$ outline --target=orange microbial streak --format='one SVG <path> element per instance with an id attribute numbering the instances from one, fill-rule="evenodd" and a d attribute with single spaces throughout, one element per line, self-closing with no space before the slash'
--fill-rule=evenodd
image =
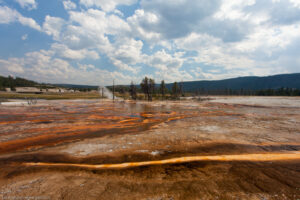
<path id="1" fill-rule="evenodd" d="M 77 167 L 95 169 L 119 169 L 133 167 L 147 166 L 158 165 L 171 164 L 191 162 L 200 161 L 221 161 L 225 162 L 236 161 L 242 161 L 265 162 L 270 161 L 293 160 L 300 160 L 300 152 L 295 152 L 291 153 L 286 153 L 254 154 L 230 155 L 225 155 L 203 156 L 195 156 L 175 158 L 163 160 L 153 161 L 131 162 L 126 163 L 114 164 L 106 164 L 94 165 L 90 164 L 60 163 L 24 163 L 24 165 L 29 166 L 45 166 L 68 167 Z"/>
<path id="2" fill-rule="evenodd" d="M 112 105 L 107 103 L 100 103 L 76 102 L 71 104 L 67 102 L 51 106 L 29 107 L 25 107 L 14 109 L 4 107 L 0 109 L 0 154 L 25 150 L 33 150 L 37 148 L 72 142 L 87 138 L 101 137 L 105 134 L 125 134 L 128 132 L 141 131 L 153 128 L 160 123 L 189 117 L 194 113 L 188 112 L 182 113 L 166 110 L 155 110 L 154 108 L 142 107 L 138 109 L 134 104 L 116 104 Z M 132 105 L 133 109 L 129 110 Z"/>

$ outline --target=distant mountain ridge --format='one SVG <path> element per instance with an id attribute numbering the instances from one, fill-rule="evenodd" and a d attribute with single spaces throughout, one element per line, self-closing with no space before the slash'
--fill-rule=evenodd
<path id="1" fill-rule="evenodd" d="M 287 88 L 300 89 L 300 73 L 295 73 L 293 74 L 282 74 L 270 76 L 261 77 L 253 76 L 233 78 L 221 80 L 194 81 L 186 82 L 182 82 L 184 91 L 189 92 L 194 92 L 202 89 L 207 90 L 224 90 L 228 89 L 235 90 L 261 90 L 272 89 Z M 169 83 L 165 85 L 168 89 L 172 88 L 173 83 Z"/>

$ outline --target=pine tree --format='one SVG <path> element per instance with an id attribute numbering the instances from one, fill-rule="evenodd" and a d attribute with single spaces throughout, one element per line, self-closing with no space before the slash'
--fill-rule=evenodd
<path id="1" fill-rule="evenodd" d="M 149 81 L 148 77 L 145 77 L 142 81 L 140 85 L 142 90 L 145 95 L 146 97 L 147 95 L 147 100 L 149 101 L 150 100 L 149 87 Z"/>
<path id="2" fill-rule="evenodd" d="M 149 90 L 150 96 L 149 94 L 150 99 L 148 100 L 152 101 L 152 98 L 155 93 L 155 83 L 154 79 L 149 79 Z"/>
<path id="3" fill-rule="evenodd" d="M 179 88 L 177 82 L 174 82 L 173 86 L 172 87 L 172 92 L 173 98 L 178 99 L 179 92 Z"/>
<path id="4" fill-rule="evenodd" d="M 133 82 L 132 80 L 129 91 L 130 93 L 131 98 L 134 100 L 138 99 L 137 98 L 137 94 L 136 87 Z"/>
<path id="5" fill-rule="evenodd" d="M 179 94 L 180 96 L 184 96 L 183 85 L 182 80 L 179 84 Z"/>
<path id="6" fill-rule="evenodd" d="M 166 88 L 164 80 L 162 80 L 160 86 L 160 92 L 162 96 L 162 99 L 165 99 L 166 91 L 167 93 L 167 88 Z"/>

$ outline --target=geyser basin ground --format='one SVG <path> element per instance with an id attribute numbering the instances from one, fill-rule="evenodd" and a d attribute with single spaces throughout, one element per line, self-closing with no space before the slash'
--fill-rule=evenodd
<path id="1" fill-rule="evenodd" d="M 199 102 L 193 101 L 171 102 L 118 102 L 89 100 L 63 101 L 41 101 L 35 106 L 0 106 L 0 199 L 29 197 L 51 199 L 235 199 L 300 199 L 300 98 L 288 98 L 270 97 L 266 98 L 242 97 L 214 97 L 213 101 Z"/>

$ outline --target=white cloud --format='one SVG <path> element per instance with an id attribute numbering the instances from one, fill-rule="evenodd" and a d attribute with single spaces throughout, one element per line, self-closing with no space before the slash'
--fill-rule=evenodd
<path id="1" fill-rule="evenodd" d="M 300 0 L 290 0 L 290 1 L 295 7 L 300 8 Z"/>
<path id="2" fill-rule="evenodd" d="M 120 32 L 124 32 L 129 31 L 129 27 L 127 23 L 116 15 L 108 15 L 104 12 L 99 10 L 91 9 L 90 9 L 85 12 L 70 12 L 70 20 L 79 24 L 82 29 L 92 32 L 93 31 L 98 33 L 96 34 L 119 34 Z"/>
<path id="3" fill-rule="evenodd" d="M 185 70 L 181 70 L 174 68 L 166 71 L 156 71 L 155 73 L 155 77 L 153 77 L 157 80 L 165 80 L 165 82 L 169 82 L 169 83 L 177 81 L 177 82 L 182 81 L 189 81 L 193 79 L 193 76 Z"/>
<path id="4" fill-rule="evenodd" d="M 114 8 L 113 13 L 121 17 L 124 17 L 124 15 L 120 10 L 116 9 L 115 10 Z"/>
<path id="5" fill-rule="evenodd" d="M 118 41 L 118 37 L 116 37 L 116 41 L 112 44 L 107 37 L 108 34 L 113 35 L 118 35 L 121 33 L 124 35 L 130 31 L 129 25 L 123 20 L 117 16 L 112 14 L 108 15 L 103 11 L 92 9 L 88 9 L 87 11 L 81 12 L 70 11 L 70 21 L 66 22 L 63 19 L 47 16 L 43 26 L 46 33 L 53 36 L 54 39 L 62 44 L 64 48 L 60 47 L 60 56 L 71 59 L 82 59 L 86 57 L 86 55 L 97 57 L 94 52 L 86 49 L 95 49 L 107 55 L 112 64 L 122 70 L 126 70 L 135 73 L 137 73 L 139 67 L 135 66 L 140 60 L 140 52 L 143 45 L 142 41 L 137 41 L 133 39 L 128 39 L 123 36 Z"/>
<path id="6" fill-rule="evenodd" d="M 4 6 L 0 6 L 0 24 L 9 24 L 14 22 L 18 22 L 25 26 L 28 26 L 32 28 L 40 31 L 41 29 L 41 28 L 36 22 L 36 21 L 31 18 L 28 18 L 23 16 L 17 11 L 8 7 Z"/>
<path id="7" fill-rule="evenodd" d="M 115 42 L 110 45 L 110 48 L 104 50 L 104 51 L 110 60 L 113 64 L 114 65 L 121 70 L 126 70 L 136 74 L 139 70 L 140 68 L 138 64 L 143 62 L 144 56 L 142 53 L 143 42 L 140 40 L 136 40 L 132 38 L 120 37 L 122 38 L 117 38 Z"/>
<path id="8" fill-rule="evenodd" d="M 23 73 L 24 71 L 24 70 L 18 59 L 1 60 L 0 58 L 0 66 L 1 72 L 7 74 L 5 75 L 10 75 L 12 73 Z"/>
<path id="9" fill-rule="evenodd" d="M 194 62 L 209 65 L 221 67 L 227 69 L 244 69 L 256 67 L 254 61 L 250 59 L 246 56 L 233 51 L 232 44 L 226 44 L 220 39 L 210 36 L 206 34 L 202 35 L 203 34 L 191 33 L 188 37 L 176 40 L 175 42 L 178 47 L 190 51 L 196 51 L 198 55 L 194 57 Z"/>
<path id="10" fill-rule="evenodd" d="M 37 8 L 37 4 L 35 0 L 14 0 L 23 8 L 27 8 L 29 10 L 35 9 Z"/>
<path id="11" fill-rule="evenodd" d="M 24 35 L 20 38 L 23 40 L 27 40 L 28 36 L 27 34 Z"/>
<path id="12" fill-rule="evenodd" d="M 139 40 L 138 41 L 133 39 L 134 38 L 121 38 L 115 42 L 112 51 L 108 53 L 111 56 L 119 60 L 121 60 L 127 63 L 132 64 L 136 64 L 140 62 L 142 62 L 142 56 L 141 51 L 143 46 L 143 42 Z"/>
<path id="13" fill-rule="evenodd" d="M 79 64 L 81 63 L 78 64 L 79 68 L 80 69 L 84 71 L 92 70 L 96 69 L 94 65 L 88 64 Z"/>
<path id="14" fill-rule="evenodd" d="M 255 4 L 256 2 L 256 0 L 237 0 L 233 1 L 229 0 L 223 0 L 222 3 L 222 4 L 218 12 L 215 13 L 214 16 L 215 17 L 219 19 L 228 19 L 232 20 L 239 19 L 245 19 L 243 20 L 249 19 L 250 15 L 247 13 L 243 12 L 243 9 L 247 6 L 251 6 Z"/>
<path id="15" fill-rule="evenodd" d="M 63 0 L 63 5 L 66 10 L 72 10 L 77 8 L 75 7 L 77 7 L 75 3 L 70 0 L 65 0 L 64 2 Z"/>
<path id="16" fill-rule="evenodd" d="M 0 6 L 0 23 L 5 24 L 7 24 L 17 21 L 17 20 L 19 13 L 15 10 L 9 8 L 5 6 Z"/>
<path id="17" fill-rule="evenodd" d="M 295 66 L 300 66 L 296 62 L 296 55 L 292 55 L 291 52 L 286 52 L 293 45 L 293 49 L 296 50 L 297 40 L 300 41 L 300 36 L 296 33 L 300 32 L 299 25 L 290 25 L 272 27 L 259 27 L 243 41 L 235 43 L 228 44 L 219 39 L 206 34 L 202 35 L 202 34 L 193 33 L 185 38 L 175 40 L 176 47 L 188 51 L 196 51 L 198 55 L 192 56 L 193 59 L 191 63 L 199 63 L 202 65 L 219 67 L 219 69 L 222 69 L 220 73 L 207 73 L 209 72 L 193 73 L 195 74 L 203 79 L 217 79 L 251 75 L 260 75 L 258 76 L 280 73 L 295 72 L 297 71 Z M 294 65 L 287 62 L 287 58 L 293 61 Z"/>
<path id="18" fill-rule="evenodd" d="M 57 56 L 68 59 L 75 60 L 81 60 L 86 58 L 96 60 L 100 58 L 97 52 L 88 50 L 87 49 L 75 50 L 70 49 L 66 46 L 62 44 L 54 43 L 53 45 L 52 43 L 51 50 L 53 50 L 57 55 Z"/>
<path id="19" fill-rule="evenodd" d="M 117 59 L 113 57 L 110 57 L 110 59 L 113 65 L 117 67 L 118 69 L 132 72 L 133 73 L 137 73 L 137 70 L 139 69 L 135 68 L 134 68 L 125 63 L 120 60 Z"/>
<path id="20" fill-rule="evenodd" d="M 62 30 L 62 28 L 65 23 L 66 22 L 62 19 L 57 17 L 52 17 L 48 15 L 45 17 L 45 21 L 43 25 L 43 30 L 49 35 L 53 36 L 54 39 L 57 40 L 60 38 L 60 34 Z"/>
<path id="21" fill-rule="evenodd" d="M 69 48 L 74 49 L 96 48 L 98 48 L 102 50 L 105 50 L 110 48 L 110 44 L 109 40 L 106 35 L 105 36 L 101 29 L 99 34 L 97 31 L 88 30 L 80 26 L 71 25 L 67 25 L 65 29 L 60 33 L 60 37 L 56 39 L 54 39 L 68 46 Z"/>
<path id="22" fill-rule="evenodd" d="M 146 27 L 154 26 L 152 25 L 157 25 L 159 19 L 158 18 L 155 14 L 151 13 L 145 13 L 145 11 L 140 9 L 139 9 L 135 11 L 135 14 L 127 19 L 128 22 L 131 27 L 132 34 L 142 39 L 150 42 L 151 43 L 160 41 L 162 38 L 162 37 L 161 33 L 156 32 Z M 142 26 L 146 24 L 150 24 L 145 27 Z"/>
<path id="23" fill-rule="evenodd" d="M 85 6 L 88 7 L 94 7 L 92 6 L 100 7 L 103 11 L 108 12 L 114 11 L 113 10 L 117 7 L 115 6 L 122 5 L 131 5 L 137 3 L 137 0 L 80 0 L 80 3 Z"/>
<path id="24" fill-rule="evenodd" d="M 165 50 L 161 50 L 163 51 L 159 51 L 154 54 L 150 56 L 148 56 L 148 59 L 147 64 L 152 67 L 156 68 L 160 70 L 166 70 L 176 68 L 174 69 L 179 69 L 182 65 L 184 61 L 181 57 L 181 55 L 180 54 L 176 54 L 173 56 L 165 52 Z"/>
<path id="25" fill-rule="evenodd" d="M 78 64 L 78 67 L 70 65 L 67 61 L 55 57 L 52 51 L 46 51 L 42 50 L 38 52 L 31 52 L 26 54 L 24 58 L 11 58 L 7 60 L 0 60 L 0 70 L 3 75 L 9 75 L 20 76 L 41 82 L 52 83 L 74 83 L 72 84 L 106 85 L 111 83 L 113 79 L 117 80 L 118 84 L 127 84 L 127 80 L 135 79 L 131 77 L 120 72 L 110 72 L 106 70 L 98 68 L 92 65 L 88 65 Z"/>
<path id="26" fill-rule="evenodd" d="M 41 28 L 36 22 L 36 21 L 31 18 L 24 17 L 20 15 L 18 18 L 19 21 L 22 25 L 31 27 L 32 28 L 40 31 L 41 29 Z"/>
<path id="27" fill-rule="evenodd" d="M 269 27 L 260 27 L 256 28 L 255 32 L 249 35 L 246 40 L 240 42 L 235 45 L 236 48 L 241 51 L 244 52 L 250 53 L 260 51 L 258 52 L 263 53 L 267 56 L 270 56 L 275 52 L 281 51 L 286 49 L 286 47 L 290 44 L 296 39 L 300 37 L 298 33 L 300 32 L 300 24 L 294 24 L 292 25 L 288 25 Z"/>
<path id="28" fill-rule="evenodd" d="M 80 12 L 70 11 L 70 21 L 64 21 L 63 19 L 54 17 L 47 16 L 44 23 L 43 27 L 47 34 L 52 35 L 54 40 L 58 41 L 73 49 L 98 48 L 102 52 L 110 51 L 111 47 L 110 42 L 107 35 L 113 35 L 121 33 L 125 33 L 129 31 L 129 27 L 127 23 L 116 15 L 107 15 L 103 11 L 92 9 Z"/>
<path id="29" fill-rule="evenodd" d="M 132 16 L 137 19 L 136 20 L 140 28 L 147 32 L 153 32 L 158 33 L 166 39 L 171 39 L 176 38 L 183 37 L 187 35 L 195 29 L 202 21 L 207 19 L 210 16 L 218 9 L 220 5 L 219 0 L 213 0 L 209 1 L 203 0 L 197 0 L 193 1 L 185 0 L 141 0 L 141 7 L 140 11 L 135 13 L 136 16 Z"/>

